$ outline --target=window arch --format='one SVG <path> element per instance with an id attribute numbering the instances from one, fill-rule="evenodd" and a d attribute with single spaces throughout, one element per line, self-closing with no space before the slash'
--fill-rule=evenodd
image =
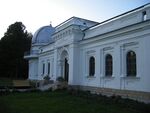
<path id="1" fill-rule="evenodd" d="M 112 55 L 108 54 L 107 54 L 105 58 L 105 75 L 108 76 L 112 76 L 113 70 L 113 60 Z"/>
<path id="2" fill-rule="evenodd" d="M 127 51 L 126 61 L 127 65 L 126 66 L 127 71 L 125 72 L 127 72 L 127 76 L 136 76 L 137 73 L 136 68 L 136 53 L 133 51 L 129 51 L 128 53 Z"/>
<path id="3" fill-rule="evenodd" d="M 89 76 L 94 76 L 95 72 L 95 59 L 92 55 L 89 60 Z"/>

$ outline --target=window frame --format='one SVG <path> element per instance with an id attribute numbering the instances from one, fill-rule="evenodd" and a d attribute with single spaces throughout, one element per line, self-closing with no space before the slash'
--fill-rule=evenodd
<path id="1" fill-rule="evenodd" d="M 127 50 L 126 57 L 126 76 L 129 77 L 136 77 L 137 75 L 137 56 L 135 51 L 131 50 L 129 50 L 128 52 Z M 132 55 L 133 54 L 133 56 L 129 56 Z"/>
<path id="2" fill-rule="evenodd" d="M 89 62 L 88 66 L 89 64 L 89 75 L 90 77 L 95 76 L 95 57 L 94 56 L 90 56 L 89 59 L 88 63 Z"/>
<path id="3" fill-rule="evenodd" d="M 105 76 L 108 77 L 112 77 L 113 73 L 113 56 L 110 54 L 106 54 L 105 57 Z M 109 59 L 109 57 L 110 57 L 110 58 Z M 110 59 L 111 59 L 111 60 L 110 61 Z"/>
<path id="4" fill-rule="evenodd" d="M 42 75 L 46 74 L 45 73 L 45 63 L 42 63 Z"/>
<path id="5" fill-rule="evenodd" d="M 51 69 L 50 71 L 51 65 L 51 63 L 49 61 L 47 64 L 47 74 L 50 75 Z"/>
<path id="6" fill-rule="evenodd" d="M 132 41 L 128 41 L 120 45 L 120 52 L 121 50 L 120 59 L 121 61 L 120 62 L 121 68 L 120 73 L 120 77 L 122 78 L 133 79 L 131 78 L 136 79 L 141 77 L 141 71 L 140 71 L 141 69 L 139 67 L 139 63 L 141 62 L 141 58 L 139 57 L 141 57 L 140 52 L 141 54 L 140 49 L 140 45 L 139 47 L 140 41 L 138 40 L 134 41 L 136 40 L 130 40 Z M 127 76 L 127 72 L 126 74 L 127 71 L 127 67 L 126 64 L 127 66 L 126 59 L 127 52 L 128 52 L 130 51 L 134 51 L 136 54 L 136 74 L 137 72 L 136 76 Z"/>

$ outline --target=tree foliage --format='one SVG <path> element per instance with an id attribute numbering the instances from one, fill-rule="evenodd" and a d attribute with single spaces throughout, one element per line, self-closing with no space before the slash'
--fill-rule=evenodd
<path id="1" fill-rule="evenodd" d="M 15 23 L 9 26 L 6 32 L 2 38 L 1 37 L 0 44 L 0 77 L 18 78 L 27 78 L 28 70 L 28 65 L 27 61 L 23 58 L 24 54 L 25 51 L 29 51 L 31 44 L 32 33 L 28 33 L 25 27 L 22 23 L 23 22 L 15 22 Z"/>

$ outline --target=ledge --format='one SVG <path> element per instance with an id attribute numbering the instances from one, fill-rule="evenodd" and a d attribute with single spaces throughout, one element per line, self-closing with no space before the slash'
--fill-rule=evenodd
<path id="1" fill-rule="evenodd" d="M 92 79 L 96 78 L 96 76 L 86 76 L 86 78 Z"/>
<path id="2" fill-rule="evenodd" d="M 102 78 L 107 79 L 114 79 L 116 77 L 112 76 L 105 76 Z"/>
<path id="3" fill-rule="evenodd" d="M 140 77 L 138 76 L 123 76 L 125 77 L 121 77 L 119 78 L 126 79 L 140 79 Z"/>

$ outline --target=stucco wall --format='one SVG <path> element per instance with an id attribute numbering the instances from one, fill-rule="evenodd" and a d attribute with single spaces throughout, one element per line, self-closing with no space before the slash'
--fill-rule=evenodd
<path id="1" fill-rule="evenodd" d="M 105 35 L 96 37 L 95 40 L 91 40 L 91 41 L 87 40 L 83 42 L 81 42 L 80 55 L 81 53 L 80 60 L 80 65 L 79 63 L 80 69 L 80 74 L 79 81 L 80 81 L 79 85 L 88 86 L 92 86 L 106 88 L 121 89 L 130 90 L 141 91 L 150 92 L 149 82 L 148 81 L 150 78 L 149 74 L 148 67 L 150 67 L 150 62 L 149 58 L 150 56 L 149 51 L 150 33 L 150 29 L 146 29 L 144 30 L 137 27 L 138 29 L 135 28 L 135 26 L 134 25 L 134 30 L 124 33 L 123 32 L 114 37 L 113 32 L 109 37 L 105 37 Z M 126 54 L 129 50 L 133 50 L 136 53 L 137 73 L 136 77 L 127 77 L 126 74 Z M 105 55 L 108 54 L 108 53 L 112 55 L 113 59 L 113 73 L 112 77 L 105 77 L 104 70 L 105 72 Z M 95 62 L 95 75 L 92 77 L 89 76 L 88 64 L 90 56 L 94 56 L 96 61 Z M 147 23 L 143 23 L 143 26 L 148 25 Z M 126 28 L 129 29 L 131 28 Z"/>
<path id="2" fill-rule="evenodd" d="M 149 50 L 150 46 L 149 41 L 150 43 L 150 10 L 149 5 L 138 9 L 97 25 L 86 30 L 81 29 L 79 25 L 84 22 L 84 18 L 81 22 L 79 18 L 72 18 L 69 22 L 69 20 L 62 24 L 56 27 L 58 32 L 52 35 L 54 42 L 47 45 L 36 45 L 32 46 L 31 50 L 39 50 L 39 53 L 34 56 L 30 55 L 25 58 L 29 58 L 29 79 L 33 79 L 42 80 L 47 74 L 47 65 L 49 61 L 51 65 L 50 74 L 51 79 L 56 80 L 57 77 L 64 75 L 63 68 L 64 68 L 62 62 L 62 57 L 67 57 L 69 64 L 69 79 L 68 84 L 71 85 L 90 86 L 104 88 L 139 91 L 150 92 L 150 84 L 149 86 L 150 74 L 149 70 L 150 64 L 150 54 Z M 131 50 L 136 53 L 136 61 L 137 73 L 135 77 L 127 77 L 126 70 L 126 53 Z M 113 73 L 111 77 L 105 77 L 105 57 L 107 54 L 111 54 L 113 58 Z M 89 75 L 89 59 L 92 55 L 95 59 L 95 75 L 91 77 Z M 92 22 L 85 20 L 85 22 L 88 22 L 89 26 L 97 24 Z M 146 11 L 146 20 L 143 20 L 143 12 Z M 43 72 L 43 64 L 45 64 L 44 73 Z M 68 54 L 63 56 L 63 52 L 65 52 Z"/>

